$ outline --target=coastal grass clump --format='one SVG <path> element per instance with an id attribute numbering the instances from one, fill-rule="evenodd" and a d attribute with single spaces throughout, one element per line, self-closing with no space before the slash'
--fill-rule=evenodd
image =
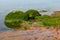
<path id="1" fill-rule="evenodd" d="M 42 16 L 37 16 L 36 19 L 40 22 L 42 22 L 43 26 L 49 27 L 53 26 L 54 27 L 60 26 L 60 16 L 56 17 L 52 16 L 44 15 Z"/>
<path id="2" fill-rule="evenodd" d="M 6 15 L 6 17 L 5 17 L 5 21 L 4 21 L 5 24 L 8 28 L 13 28 L 13 29 L 28 29 L 27 24 L 26 23 L 28 23 L 28 24 L 32 24 L 33 23 L 36 16 L 39 16 L 39 12 L 37 10 L 31 9 L 25 12 L 23 12 L 19 10 L 15 10 L 8 13 L 8 15 Z M 25 23 L 24 25 L 21 25 L 22 23 Z M 25 27 L 24 25 L 26 25 Z M 26 23 L 25 22 L 26 22 Z"/>
<path id="3" fill-rule="evenodd" d="M 7 16 L 5 17 L 5 21 L 4 21 L 6 26 L 10 28 L 12 28 L 17 29 L 21 27 L 20 23 L 21 23 L 25 20 L 24 16 L 25 18 L 24 12 L 17 10 L 15 11 L 9 12 Z"/>

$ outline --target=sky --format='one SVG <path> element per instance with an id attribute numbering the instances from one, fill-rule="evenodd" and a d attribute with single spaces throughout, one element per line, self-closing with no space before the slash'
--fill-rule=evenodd
<path id="1" fill-rule="evenodd" d="M 4 28 L 5 24 L 4 26 L 4 17 L 6 16 L 9 11 L 19 9 L 25 11 L 29 9 L 33 9 L 40 10 L 44 9 L 51 10 L 60 10 L 60 0 L 0 0 L 0 22 L 1 20 L 0 25 L 1 28 L 0 29 L 3 28 Z"/>

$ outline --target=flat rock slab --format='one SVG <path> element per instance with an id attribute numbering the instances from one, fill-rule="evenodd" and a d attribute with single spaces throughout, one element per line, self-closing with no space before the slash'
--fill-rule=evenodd
<path id="1" fill-rule="evenodd" d="M 60 40 L 58 37 L 59 34 L 56 32 L 51 31 L 53 30 L 28 30 L 24 31 L 8 31 L 0 32 L 0 40 Z"/>

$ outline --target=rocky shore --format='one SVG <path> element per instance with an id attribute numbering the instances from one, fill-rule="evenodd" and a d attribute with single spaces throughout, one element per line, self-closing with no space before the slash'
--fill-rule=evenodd
<path id="1" fill-rule="evenodd" d="M 60 40 L 60 30 L 56 31 L 57 30 L 52 30 L 48 29 L 46 30 L 31 30 L 19 31 L 6 31 L 0 32 L 0 40 Z"/>

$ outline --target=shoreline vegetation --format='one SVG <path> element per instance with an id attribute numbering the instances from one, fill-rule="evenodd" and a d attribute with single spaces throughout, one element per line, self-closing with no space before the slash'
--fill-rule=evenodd
<path id="1" fill-rule="evenodd" d="M 47 28 L 45 29 L 53 28 L 58 30 L 59 28 L 60 30 L 60 11 L 54 11 L 53 14 L 49 15 L 41 15 L 40 12 L 47 12 L 47 10 L 44 10 L 38 11 L 34 9 L 30 9 L 25 12 L 19 10 L 15 10 L 8 13 L 8 15 L 6 15 L 4 23 L 5 23 L 5 25 L 9 28 L 11 28 L 15 30 L 30 30 L 44 28 L 42 29 Z"/>

